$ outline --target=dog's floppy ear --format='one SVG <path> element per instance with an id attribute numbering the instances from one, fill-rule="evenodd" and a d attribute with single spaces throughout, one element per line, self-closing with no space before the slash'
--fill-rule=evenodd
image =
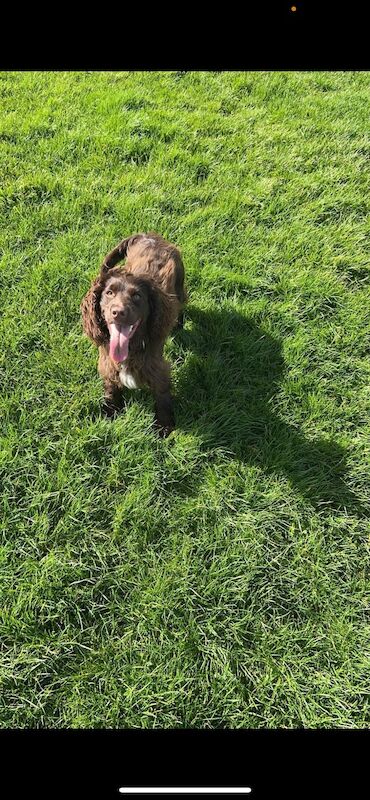
<path id="1" fill-rule="evenodd" d="M 147 324 L 149 335 L 152 340 L 164 340 L 175 324 L 176 318 L 176 313 L 172 303 L 166 294 L 151 280 L 146 280 L 150 312 Z"/>
<path id="2" fill-rule="evenodd" d="M 82 323 L 85 334 L 98 346 L 104 343 L 108 337 L 105 324 L 101 316 L 100 307 L 100 301 L 104 286 L 104 271 L 102 269 L 100 274 L 93 282 L 89 290 L 83 299 L 80 306 L 82 317 Z"/>

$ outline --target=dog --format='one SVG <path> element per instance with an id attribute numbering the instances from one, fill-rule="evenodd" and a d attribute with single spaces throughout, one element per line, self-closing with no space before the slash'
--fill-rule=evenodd
<path id="1" fill-rule="evenodd" d="M 177 247 L 155 233 L 140 233 L 124 239 L 104 259 L 98 276 L 81 302 L 81 308 L 83 330 L 99 349 L 98 371 L 103 381 L 104 389 L 103 411 L 109 418 L 117 414 L 124 405 L 123 388 L 134 389 L 148 386 L 154 395 L 155 405 L 155 423 L 161 437 L 168 436 L 175 426 L 173 403 L 171 391 L 170 364 L 163 358 L 163 350 L 166 339 L 174 327 L 183 327 L 183 308 L 187 298 L 185 286 L 185 272 L 181 254 Z M 116 266 L 126 257 L 125 266 Z"/>

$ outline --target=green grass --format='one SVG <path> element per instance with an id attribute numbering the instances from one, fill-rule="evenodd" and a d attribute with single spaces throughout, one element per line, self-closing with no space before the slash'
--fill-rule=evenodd
<path id="1" fill-rule="evenodd" d="M 2 499 L 0 567 L 0 726 L 5 727 L 364 727 L 368 725 L 369 630 L 367 626 L 370 459 L 369 387 L 370 73 L 109 73 L 25 73 L 0 74 L 1 467 Z M 172 360 L 178 429 L 166 442 L 152 431 L 153 403 L 149 393 L 131 393 L 127 412 L 112 423 L 98 416 L 101 391 L 96 350 L 82 334 L 78 305 L 105 254 L 124 236 L 151 228 L 180 245 L 185 261 L 190 299 L 184 329 L 169 340 L 166 354 Z"/>

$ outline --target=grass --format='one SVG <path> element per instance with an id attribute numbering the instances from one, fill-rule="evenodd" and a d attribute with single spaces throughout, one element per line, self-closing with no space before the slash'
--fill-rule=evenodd
<path id="1" fill-rule="evenodd" d="M 0 667 L 1 727 L 368 727 L 368 564 L 370 448 L 369 394 L 370 73 L 202 73 L 8 73 L 0 74 L 0 138 L 1 440 Z M 98 416 L 102 388 L 97 372 L 97 352 L 81 332 L 79 305 L 105 253 L 127 234 L 154 229 L 182 247 L 190 297 L 184 332 L 175 333 L 166 347 L 173 369 L 178 429 L 166 442 L 152 431 L 153 403 L 147 392 L 132 393 L 127 412 L 112 423 Z"/>

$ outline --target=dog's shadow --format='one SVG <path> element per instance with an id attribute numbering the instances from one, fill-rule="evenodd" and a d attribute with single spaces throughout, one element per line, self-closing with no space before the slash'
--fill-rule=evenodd
<path id="1" fill-rule="evenodd" d="M 284 474 L 295 488 L 319 510 L 340 509 L 362 515 L 367 513 L 356 496 L 345 483 L 346 467 L 346 450 L 334 441 L 321 439 L 309 440 L 297 428 L 284 421 L 278 414 L 279 385 L 284 373 L 284 363 L 279 342 L 263 331 L 252 321 L 235 311 L 202 310 L 188 306 L 185 329 L 175 332 L 182 365 L 177 371 L 176 402 L 177 427 L 181 430 L 197 433 L 204 447 L 211 449 L 221 447 L 235 455 L 242 463 L 258 466 L 266 473 Z"/>

